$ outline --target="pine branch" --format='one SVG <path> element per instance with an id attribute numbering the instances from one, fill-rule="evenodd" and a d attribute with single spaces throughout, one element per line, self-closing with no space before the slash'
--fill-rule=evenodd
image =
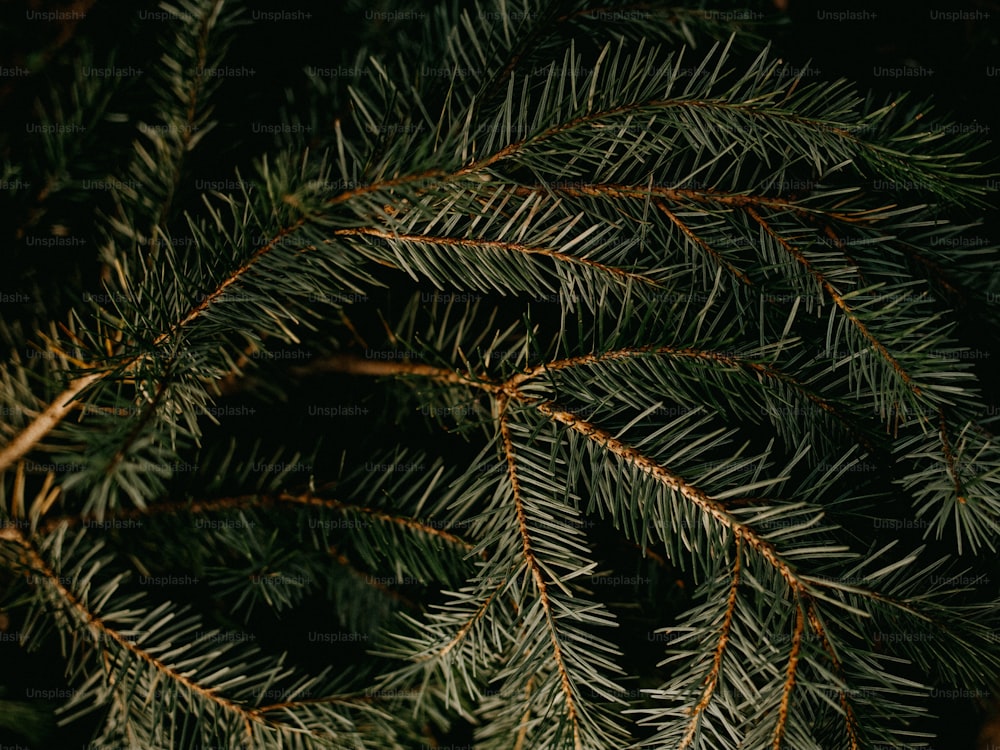
<path id="1" fill-rule="evenodd" d="M 56 397 L 32 422 L 29 426 L 8 442 L 0 452 L 0 471 L 6 470 L 27 453 L 39 442 L 66 416 L 77 406 L 76 398 L 88 387 L 95 383 L 103 377 L 99 372 L 72 380 L 70 386 Z"/>
<path id="2" fill-rule="evenodd" d="M 420 234 L 412 235 L 389 233 L 372 228 L 336 230 L 339 236 L 370 236 L 395 242 L 437 245 L 477 251 L 470 257 L 481 258 L 483 253 L 495 250 L 526 254 L 537 254 L 546 256 L 563 263 L 578 263 L 621 279 L 632 280 L 655 287 L 661 286 L 657 281 L 644 275 L 613 267 L 585 258 L 577 257 L 555 249 L 494 240 L 462 239 L 447 237 L 437 237 Z"/>
<path id="3" fill-rule="evenodd" d="M 41 534 L 50 534 L 62 527 L 70 528 L 95 523 L 107 523 L 113 526 L 117 522 L 138 520 L 158 515 L 190 514 L 195 515 L 251 509 L 264 509 L 286 505 L 291 507 L 303 506 L 330 509 L 345 513 L 365 515 L 386 523 L 394 524 L 406 529 L 439 538 L 443 541 L 470 550 L 471 544 L 452 533 L 409 517 L 388 513 L 382 510 L 350 503 L 327 497 L 321 497 L 307 492 L 297 494 L 289 493 L 234 496 L 201 501 L 161 503 L 143 508 L 120 509 L 103 517 L 74 515 L 50 518 L 37 529 Z"/>
<path id="4" fill-rule="evenodd" d="M 802 644 L 805 622 L 801 603 L 798 603 L 795 628 L 792 638 L 792 645 L 787 664 L 785 682 L 777 721 L 773 735 L 773 750 L 780 750 L 785 733 L 789 714 L 789 704 L 795 684 L 796 675 Z"/>
<path id="5" fill-rule="evenodd" d="M 145 265 L 151 265 L 159 255 L 161 240 L 170 240 L 165 234 L 177 192 L 180 188 L 185 158 L 215 124 L 207 119 L 210 111 L 207 101 L 218 87 L 219 79 L 212 76 L 214 66 L 225 53 L 228 33 L 235 24 L 233 11 L 224 9 L 225 0 L 184 0 L 178 8 L 164 4 L 164 10 L 184 22 L 178 24 L 156 67 L 157 78 L 151 86 L 156 94 L 154 117 L 159 124 L 139 123 L 140 136 L 133 144 L 134 156 L 127 172 L 133 177 L 116 192 L 116 213 L 108 218 L 107 238 L 102 250 L 102 258 L 105 264 L 104 279 L 108 280 L 116 260 L 122 259 L 126 261 L 138 251 L 145 251 Z"/>
<path id="6" fill-rule="evenodd" d="M 527 395 L 521 388 L 541 373 L 599 361 L 596 357 L 588 356 L 558 361 L 519 373 L 502 383 L 456 378 L 455 373 L 439 368 L 394 363 L 390 368 L 383 363 L 370 369 L 346 356 L 330 364 L 363 373 L 373 370 L 382 376 L 394 368 L 400 376 L 422 375 L 457 385 L 492 392 L 497 399 L 496 413 L 503 415 L 509 410 L 507 402 L 520 403 L 536 411 L 554 423 L 564 425 L 622 461 L 633 466 L 686 501 L 729 532 L 729 539 L 737 539 L 755 553 L 754 559 L 767 565 L 786 585 L 797 605 L 793 642 L 778 703 L 778 718 L 772 734 L 772 742 L 779 747 L 784 736 L 800 653 L 802 634 L 807 622 L 823 645 L 823 653 L 830 658 L 835 669 L 840 670 L 840 663 L 817 613 L 818 601 L 834 601 L 823 589 L 830 585 L 825 579 L 802 575 L 786 556 L 802 557 L 830 556 L 841 559 L 845 548 L 811 545 L 803 540 L 798 543 L 806 545 L 800 554 L 792 547 L 783 553 L 747 522 L 741 520 L 727 507 L 632 446 L 575 414 L 539 397 Z M 852 589 L 858 593 L 919 618 L 926 617 L 906 601 L 866 589 Z M 841 688 L 840 693 L 846 713 L 846 730 L 851 738 L 857 736 L 853 710 L 846 702 L 846 694 Z M 813 520 L 794 528 L 809 529 L 816 526 Z M 844 590 L 841 584 L 833 584 L 833 590 Z"/>
<path id="7" fill-rule="evenodd" d="M 260 708 L 226 696 L 223 691 L 238 684 L 237 694 L 247 696 L 249 688 L 268 687 L 287 672 L 279 665 L 250 676 L 226 675 L 233 657 L 219 658 L 220 650 L 203 656 L 221 662 L 215 674 L 203 676 L 181 666 L 185 661 L 170 663 L 179 653 L 171 647 L 169 630 L 177 637 L 188 636 L 199 628 L 197 621 L 186 620 L 164 629 L 162 618 L 170 609 L 169 604 L 150 609 L 133 609 L 134 596 L 116 603 L 129 608 L 115 612 L 110 602 L 117 580 L 99 588 L 92 604 L 69 586 L 84 585 L 93 577 L 94 570 L 57 571 L 44 559 L 40 550 L 16 528 L 5 527 L 0 538 L 19 548 L 24 567 L 39 576 L 40 602 L 53 616 L 78 631 L 77 637 L 94 641 L 90 648 L 78 639 L 72 656 L 74 673 L 94 658 L 104 666 L 105 687 L 91 679 L 75 695 L 66 708 L 80 707 L 88 695 L 98 703 L 107 701 L 110 696 L 133 695 L 147 703 L 161 684 L 167 691 L 165 720 L 183 705 L 203 719 L 197 735 L 187 735 L 181 725 L 159 727 L 155 736 L 172 737 L 184 747 L 195 747 L 199 734 L 203 739 L 242 736 L 247 743 L 283 741 L 302 747 L 330 746 L 331 741 L 344 741 L 339 747 L 349 747 L 348 734 L 335 735 L 315 722 L 320 717 L 304 715 L 286 723 L 267 717 Z M 335 718 L 347 732 L 346 716 L 326 710 L 324 720 Z M 201 649 L 192 644 L 182 647 L 180 653 L 190 658 Z M 152 634 L 163 628 L 167 641 L 157 645 Z M 330 699 L 328 706 L 349 702 L 343 699 Z M 246 662 L 244 668 L 252 670 L 255 665 Z M 140 706 L 134 705 L 127 712 L 136 712 Z M 139 727 L 127 718 L 133 731 Z M 89 554 L 80 560 L 86 566 Z M 306 738 L 318 741 L 302 744 Z M 82 536 L 72 544 L 75 548 Z"/>
<path id="8" fill-rule="evenodd" d="M 751 208 L 746 208 L 747 213 L 799 263 L 804 266 L 833 301 L 844 313 L 861 334 L 891 367 L 906 386 L 916 396 L 922 395 L 923 391 L 914 383 L 912 378 L 886 347 L 853 312 L 847 303 L 822 272 L 812 266 L 799 250 L 775 232 L 772 227 Z"/>
<path id="9" fill-rule="evenodd" d="M 435 178 L 454 180 L 476 173 L 480 174 L 501 162 L 514 157 L 528 147 L 545 141 L 562 133 L 574 130 L 587 123 L 627 111 L 637 104 L 622 105 L 605 110 L 597 110 L 543 130 L 535 135 L 513 141 L 492 153 L 448 174 L 439 170 L 426 170 L 409 175 L 375 182 L 370 185 L 346 191 L 326 201 L 328 205 L 335 205 L 365 196 L 375 192 Z M 193 307 L 153 339 L 153 347 L 160 346 L 180 330 L 196 320 L 215 302 L 222 298 L 227 289 L 254 267 L 261 259 L 277 246 L 286 235 L 291 235 L 306 225 L 308 215 L 279 230 L 272 241 L 257 249 L 241 267 L 217 284 L 201 303 Z M 677 106 L 685 106 L 686 102 L 653 99 L 647 105 L 655 110 Z M 596 91 L 596 74 L 592 81 L 591 92 Z M 125 368 L 131 367 L 135 362 L 128 361 Z M 644 83 L 644 91 L 648 90 L 649 83 Z M 405 263 L 402 268 L 412 271 Z M 25 450 L 30 443 L 24 443 Z M 588 102 L 587 108 L 594 106 Z"/>
<path id="10" fill-rule="evenodd" d="M 241 107 L 215 114 L 218 65 L 240 17 L 224 0 L 185 0 L 170 6 L 159 72 L 140 81 L 143 125 L 126 159 L 118 145 L 46 134 L 41 153 L 18 156 L 14 138 L 0 178 L 39 177 L 31 195 L 7 197 L 22 233 L 51 215 L 54 235 L 73 229 L 88 208 L 103 236 L 101 289 L 90 295 L 88 261 L 74 262 L 52 298 L 0 322 L 0 344 L 11 356 L 0 372 L 0 566 L 13 584 L 6 599 L 32 648 L 60 636 L 75 697 L 60 712 L 69 721 L 100 708 L 97 744 L 151 747 L 403 747 L 446 744 L 460 722 L 483 750 L 634 747 L 726 750 L 895 746 L 921 735 L 934 687 L 988 688 L 1000 674 L 996 602 L 968 581 L 1000 534 L 1000 472 L 988 384 L 964 341 L 997 290 L 996 246 L 963 243 L 973 223 L 948 223 L 963 207 L 983 208 L 990 192 L 977 134 L 956 133 L 900 96 L 880 103 L 844 82 L 811 81 L 773 57 L 757 34 L 767 29 L 716 3 L 683 9 L 658 0 L 482 0 L 473 5 L 409 3 L 423 26 L 372 16 L 350 67 L 289 80 L 279 118 L 309 135 L 278 134 L 251 167 L 233 170 L 239 189 L 198 195 L 190 190 L 191 152 Z M 218 637 L 182 608 L 131 593 L 130 573 L 191 572 L 207 585 L 218 622 L 239 611 L 245 628 L 320 600 L 330 618 L 376 645 L 349 655 L 340 680 L 302 676 L 278 658 Z M 95 124 L 124 93 L 77 70 L 71 87 L 36 114 L 43 125 Z M 379 407 L 363 427 L 338 430 L 298 418 L 307 387 Z M 268 421 L 225 422 L 212 400 L 220 395 L 267 402 Z M 132 177 L 111 191 L 111 209 L 68 179 L 104 169 Z M 640 597 L 611 593 L 601 572 L 631 566 L 649 577 Z M 926 553 L 918 540 L 948 535 L 962 562 Z M 660 663 L 633 641 L 642 627 L 667 641 Z M 412 461 L 411 442 L 425 443 L 442 458 Z M 261 79 L 262 104 L 278 85 Z M 371 10 L 352 2 L 338 18 Z"/>
<path id="11" fill-rule="evenodd" d="M 704 681 L 705 685 L 704 691 L 699 701 L 691 711 L 692 719 L 679 745 L 677 750 L 685 750 L 691 743 L 696 735 L 699 723 L 699 717 L 709 706 L 713 694 L 718 684 L 722 661 L 728 642 L 737 600 L 740 581 L 741 547 L 741 534 L 735 533 L 735 540 L 734 565 L 732 576 L 732 583 L 724 614 L 717 646 L 714 651 L 711 671 Z"/>
<path id="12" fill-rule="evenodd" d="M 558 671 L 560 687 L 564 697 L 566 717 L 572 728 L 573 747 L 577 750 L 581 750 L 583 742 L 574 688 L 566 665 L 544 574 L 541 567 L 537 561 L 532 546 L 517 470 L 517 462 L 506 411 L 506 399 L 502 398 L 497 402 L 497 410 L 501 413 L 500 422 L 500 430 L 506 457 L 518 528 L 521 538 L 525 563 L 534 583 L 547 626 L 552 645 L 552 654 Z"/>

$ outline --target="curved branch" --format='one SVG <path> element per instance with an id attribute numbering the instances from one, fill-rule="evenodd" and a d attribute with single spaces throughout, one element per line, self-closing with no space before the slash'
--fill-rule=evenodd
<path id="1" fill-rule="evenodd" d="M 820 128 L 853 142 L 880 151 L 887 150 L 865 142 L 846 129 L 834 127 L 825 121 L 802 117 L 785 111 L 763 111 L 754 108 L 759 98 L 748 102 L 734 103 L 722 100 L 649 100 L 593 112 L 553 126 L 531 136 L 507 145 L 488 157 L 478 160 L 474 158 L 465 166 L 450 173 L 438 168 L 379 181 L 341 192 L 325 201 L 325 206 L 339 205 L 359 196 L 402 185 L 435 178 L 445 182 L 479 172 L 515 155 L 526 147 L 577 127 L 609 117 L 648 109 L 657 110 L 678 107 L 727 109 L 757 117 L 769 117 L 780 121 Z M 271 241 L 255 251 L 245 263 L 228 276 L 198 304 L 191 308 L 181 319 L 155 338 L 152 345 L 158 346 L 179 330 L 203 315 L 206 310 L 277 245 L 284 236 L 300 228 L 317 215 L 306 215 L 278 232 Z M 31 449 L 62 420 L 73 404 L 58 406 L 54 401 L 44 413 L 20 433 L 0 453 L 0 473 Z M 132 370 L 146 355 L 135 355 L 124 362 L 126 371 Z M 75 400 L 84 386 L 76 390 L 70 388 L 59 397 Z M 746 204 L 745 209 L 762 222 L 750 206 Z M 109 371 L 89 382 L 109 376 Z M 882 347 L 883 356 L 891 356 Z"/>
<path id="2" fill-rule="evenodd" d="M 51 533 L 62 526 L 69 528 L 94 522 L 113 524 L 117 521 L 136 520 L 158 515 L 179 514 L 183 513 L 198 514 L 246 509 L 272 508 L 284 505 L 301 505 L 363 514 L 384 522 L 437 537 L 448 543 L 471 549 L 475 546 L 453 533 L 410 517 L 393 514 L 379 509 L 354 504 L 331 498 L 319 497 L 310 492 L 299 493 L 282 492 L 275 494 L 251 494 L 191 502 L 183 501 L 153 504 L 141 509 L 120 510 L 107 514 L 101 520 L 95 517 L 67 516 L 53 518 L 38 528 L 41 533 Z"/>
<path id="3" fill-rule="evenodd" d="M 641 471 L 653 477 L 663 485 L 682 496 L 735 535 L 738 534 L 771 565 L 795 592 L 805 592 L 807 584 L 797 576 L 794 567 L 782 558 L 773 545 L 764 539 L 751 527 L 735 518 L 723 504 L 635 448 L 616 438 L 610 433 L 568 411 L 556 408 L 553 402 L 522 396 L 518 400 L 527 403 L 552 420 L 565 425 Z"/>
<path id="4" fill-rule="evenodd" d="M 420 242 L 448 247 L 465 247 L 475 249 L 504 250 L 525 255 L 545 255 L 559 262 L 583 265 L 612 275 L 621 279 L 637 281 L 657 288 L 661 286 L 656 280 L 644 275 L 601 263 L 588 258 L 575 256 L 554 249 L 529 245 L 521 243 L 475 238 L 464 238 L 415 234 L 398 234 L 370 227 L 335 230 L 334 234 L 344 236 L 369 236 L 390 241 L 403 241 Z"/>
<path id="5" fill-rule="evenodd" d="M 520 385 L 549 371 L 650 354 L 670 354 L 723 363 L 732 366 L 740 365 L 773 377 L 781 377 L 780 372 L 769 366 L 744 361 L 727 354 L 706 350 L 648 346 L 622 349 L 598 355 L 590 354 L 558 360 L 534 367 L 514 375 L 505 382 L 499 383 L 486 379 L 474 380 L 452 370 L 414 363 L 366 360 L 352 355 L 337 354 L 322 359 L 324 371 L 329 371 L 384 376 L 422 375 L 439 381 L 469 386 L 495 394 L 503 406 L 511 399 L 533 406 L 552 420 L 561 423 L 582 434 L 681 494 L 735 533 L 740 533 L 748 543 L 774 565 L 793 589 L 804 591 L 806 584 L 795 576 L 790 565 L 781 560 L 773 546 L 757 535 L 754 530 L 731 515 L 724 504 L 714 499 L 606 431 L 568 411 L 556 408 L 554 402 L 521 393 Z M 507 424 L 501 408 L 501 425 Z"/>
<path id="6" fill-rule="evenodd" d="M 99 640 L 106 642 L 112 642 L 135 659 L 147 665 L 176 684 L 181 685 L 208 702 L 235 716 L 249 728 L 252 723 L 259 723 L 270 728 L 289 729 L 278 724 L 264 720 L 251 709 L 226 698 L 210 688 L 204 687 L 183 672 L 169 666 L 103 621 L 98 615 L 94 613 L 63 583 L 63 579 L 51 568 L 34 546 L 16 527 L 6 527 L 0 530 L 0 539 L 6 539 L 20 547 L 28 567 L 41 573 L 75 618 Z"/>
<path id="7" fill-rule="evenodd" d="M 0 450 L 0 472 L 5 471 L 14 462 L 36 446 L 76 406 L 79 395 L 87 386 L 108 377 L 113 373 L 130 372 L 142 361 L 147 358 L 147 354 L 137 354 L 122 362 L 122 368 L 95 373 L 73 381 L 68 389 L 61 394 L 34 420 Z M 310 220 L 317 217 L 319 212 L 301 217 L 296 221 L 278 231 L 268 242 L 253 252 L 247 260 L 225 278 L 209 293 L 166 330 L 157 335 L 151 344 L 158 347 L 180 330 L 203 316 L 212 304 L 224 296 L 228 288 L 239 281 L 279 244 L 283 238 L 306 225 Z M 435 177 L 449 178 L 448 174 L 438 169 L 422 172 L 382 181 L 345 191 L 330 198 L 325 202 L 326 207 L 338 205 L 358 196 L 365 195 L 376 191 Z M 471 166 L 459 172 L 464 175 L 470 171 Z M 454 172 L 450 177 L 458 176 Z"/>
<path id="8" fill-rule="evenodd" d="M 825 412 L 837 419 L 851 435 L 869 450 L 874 450 L 871 441 L 853 425 L 848 417 L 832 403 L 810 389 L 794 377 L 772 365 L 755 362 L 732 353 L 698 348 L 647 345 L 639 347 L 628 347 L 597 354 L 588 354 L 557 360 L 532 367 L 511 377 L 504 385 L 516 388 L 525 382 L 534 379 L 547 372 L 579 366 L 593 365 L 605 361 L 635 358 L 648 355 L 663 355 L 712 362 L 735 368 L 750 370 L 760 376 L 784 383 Z"/>
<path id="9" fill-rule="evenodd" d="M 76 407 L 80 395 L 87 386 L 100 381 L 115 373 L 129 373 L 146 358 L 147 354 L 137 354 L 125 360 L 120 368 L 93 373 L 73 381 L 67 389 L 61 394 L 37 417 L 0 451 L 0 472 L 5 471 L 13 463 L 33 448 Z M 156 337 L 153 341 L 153 346 L 159 346 L 179 330 L 202 316 L 211 304 L 225 293 L 226 289 L 237 281 L 277 245 L 284 236 L 304 225 L 307 219 L 302 218 L 289 227 L 282 230 L 269 242 L 258 250 L 238 269 L 221 282 L 214 291 L 189 310 L 182 318 Z"/>
<path id="10" fill-rule="evenodd" d="M 781 554 L 773 544 L 764 538 L 752 527 L 732 515 L 724 503 L 712 497 L 639 450 L 573 413 L 557 407 L 554 402 L 522 393 L 520 385 L 549 371 L 596 363 L 603 360 L 653 354 L 673 354 L 732 364 L 739 361 L 730 355 L 703 350 L 648 346 L 614 351 L 599 355 L 590 354 L 553 361 L 521 372 L 500 383 L 488 379 L 472 380 L 451 370 L 405 363 L 371 363 L 340 354 L 336 361 L 337 369 L 379 375 L 415 375 L 418 367 L 426 367 L 426 376 L 486 391 L 493 394 L 515 499 L 525 556 L 540 593 L 547 585 L 539 567 L 535 565 L 521 500 L 506 407 L 513 401 L 535 409 L 552 421 L 562 424 L 601 446 L 604 450 L 652 477 L 690 503 L 733 534 L 739 550 L 744 542 L 769 565 L 786 583 L 797 610 L 792 646 L 786 670 L 778 721 L 773 735 L 774 747 L 780 748 L 789 714 L 806 625 L 816 634 L 838 677 L 843 681 L 843 667 L 818 616 L 816 587 L 825 587 L 824 579 L 800 574 Z M 850 592 L 885 604 L 946 631 L 946 626 L 929 615 L 914 608 L 911 602 L 863 588 L 851 587 Z M 721 635 L 702 698 L 692 712 L 699 714 L 705 710 L 717 684 L 725 643 Z M 841 687 L 839 694 L 851 750 L 860 748 L 857 719 L 845 691 Z M 736 568 L 723 625 L 723 636 L 731 627 L 739 576 Z M 764 375 L 769 366 L 743 362 Z M 563 690 L 571 690 L 564 671 L 560 670 L 564 677 Z M 690 726 L 684 741 L 690 746 Z M 557 650 L 557 660 L 562 667 L 561 652 Z M 559 645 L 553 634 L 553 646 Z"/>

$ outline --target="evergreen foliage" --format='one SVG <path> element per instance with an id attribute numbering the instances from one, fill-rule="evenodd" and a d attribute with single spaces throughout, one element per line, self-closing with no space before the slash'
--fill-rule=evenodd
<path id="1" fill-rule="evenodd" d="M 25 142 L 4 144 L 3 180 L 34 186 L 0 194 L 6 212 L 21 219 L 6 288 L 18 294 L 0 321 L 0 549 L 8 609 L 28 649 L 61 650 L 72 695 L 58 710 L 60 720 L 94 727 L 93 748 L 420 748 L 472 727 L 476 749 L 867 748 L 920 743 L 933 690 L 993 690 L 1000 674 L 996 600 L 968 583 L 999 545 L 1000 448 L 957 310 L 996 340 L 996 248 L 959 243 L 989 204 L 978 136 L 955 134 L 923 104 L 865 96 L 845 81 L 806 81 L 764 45 L 765 24 L 742 23 L 740 11 L 583 0 L 485 0 L 379 14 L 417 20 L 365 38 L 342 78 L 311 71 L 311 86 L 290 89 L 270 148 L 228 173 L 228 190 L 196 186 L 212 135 L 227 55 L 249 13 L 227 0 L 178 0 L 160 5 L 165 32 L 141 79 L 92 76 L 88 68 L 129 64 L 82 41 L 65 62 L 69 83 L 38 106 Z M 357 408 L 321 442 L 298 440 L 295 418 L 253 421 L 241 409 L 288 413 L 304 389 L 333 392 L 332 417 Z M 321 605 L 328 651 L 253 643 L 256 631 L 310 617 Z M 97 252 L 68 262 L 54 251 L 68 228 L 90 237 Z M 651 660 L 634 641 L 657 642 Z M 32 271 L 49 262 L 54 281 Z"/>

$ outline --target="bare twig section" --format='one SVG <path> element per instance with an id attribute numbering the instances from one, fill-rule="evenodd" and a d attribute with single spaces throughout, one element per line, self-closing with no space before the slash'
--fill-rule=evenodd
<path id="1" fill-rule="evenodd" d="M 97 372 L 78 378 L 70 383 L 68 388 L 58 395 L 31 423 L 0 450 L 0 472 L 4 471 L 27 453 L 38 443 L 75 408 L 76 400 L 85 389 L 106 376 L 106 372 Z"/>
<path id="2" fill-rule="evenodd" d="M 579 720 L 574 693 L 557 633 L 556 622 L 542 569 L 535 557 L 519 482 L 515 452 L 506 407 L 509 397 L 504 394 L 499 396 L 500 430 L 508 468 L 508 476 L 510 481 L 525 562 L 534 579 L 539 596 L 539 600 L 545 615 L 553 648 L 553 655 L 560 677 L 561 687 L 566 703 L 567 717 L 573 726 L 574 746 L 575 750 L 583 750 L 582 738 L 580 734 Z"/>
<path id="3" fill-rule="evenodd" d="M 486 379 L 478 380 L 463 375 L 456 371 L 408 361 L 390 361 L 366 359 L 352 354 L 336 354 L 317 358 L 305 365 L 290 368 L 291 374 L 301 377 L 325 373 L 339 373 L 380 377 L 403 376 L 412 376 L 428 378 L 440 382 L 467 386 L 492 392 L 498 391 L 498 385 Z"/>
<path id="4" fill-rule="evenodd" d="M 0 527 L 0 540 L 18 543 L 24 538 L 14 526 L 5 525 Z"/>
<path id="5" fill-rule="evenodd" d="M 25 475 L 23 462 L 18 462 L 16 467 L 9 512 L 13 518 L 19 518 L 24 516 L 25 508 L 25 499 L 24 495 L 25 487 Z"/>
<path id="6" fill-rule="evenodd" d="M 676 750 L 685 750 L 694 740 L 701 715 L 709 705 L 720 677 L 723 656 L 729 641 L 730 632 L 738 598 L 738 590 L 740 582 L 742 546 L 742 536 L 737 531 L 735 549 L 735 558 L 730 589 L 719 638 L 713 657 L 712 667 L 704 682 L 705 688 L 700 700 L 691 710 L 692 719 L 684 736 L 678 746 Z"/>
<path id="7" fill-rule="evenodd" d="M 787 724 L 791 695 L 794 687 L 802 642 L 805 620 L 802 602 L 796 602 L 797 606 L 796 623 L 792 638 L 792 645 L 786 669 L 786 678 L 776 726 L 773 735 L 773 750 L 780 750 Z"/>
<path id="8" fill-rule="evenodd" d="M 949 473 L 952 479 L 958 502 L 964 504 L 967 502 L 963 483 L 960 476 L 950 440 L 948 436 L 946 416 L 943 408 L 939 408 L 940 429 L 940 433 L 944 455 Z"/>

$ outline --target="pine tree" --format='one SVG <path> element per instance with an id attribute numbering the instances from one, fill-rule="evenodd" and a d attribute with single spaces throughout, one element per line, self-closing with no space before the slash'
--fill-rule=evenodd
<path id="1" fill-rule="evenodd" d="M 0 546 L 7 613 L 28 650 L 61 652 L 71 690 L 58 717 L 95 729 L 92 748 L 432 748 L 469 727 L 475 748 L 551 750 L 617 748 L 868 748 L 919 744 L 934 694 L 993 690 L 1000 674 L 996 603 L 978 582 L 998 543 L 1000 464 L 992 397 L 980 387 L 965 321 L 986 341 L 996 341 L 996 249 L 963 242 L 989 202 L 980 144 L 901 96 L 882 103 L 844 81 L 806 80 L 775 56 L 742 10 L 579 0 L 481 0 L 477 3 L 347 6 L 372 18 L 356 56 L 290 92 L 253 163 L 241 163 L 212 129 L 233 133 L 214 109 L 249 11 L 224 0 L 175 0 L 156 9 L 161 48 L 108 51 L 81 34 L 21 137 L 8 134 L 3 151 L 4 213 L 17 218 L 0 330 L 7 362 L 0 374 Z M 323 421 L 324 442 L 296 433 L 304 402 Z M 300 617 L 310 630 L 277 642 L 262 635 L 276 626 L 294 634 Z M 81 234 L 94 253 L 62 252 Z M 144 75 L 93 74 L 135 65 Z"/>

